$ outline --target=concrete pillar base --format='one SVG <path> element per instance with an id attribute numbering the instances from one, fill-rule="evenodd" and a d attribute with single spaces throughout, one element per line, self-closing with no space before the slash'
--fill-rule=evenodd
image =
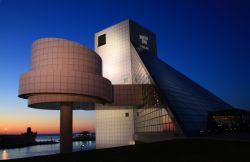
<path id="1" fill-rule="evenodd" d="M 60 151 L 61 153 L 72 152 L 72 103 L 61 103 L 60 110 Z"/>

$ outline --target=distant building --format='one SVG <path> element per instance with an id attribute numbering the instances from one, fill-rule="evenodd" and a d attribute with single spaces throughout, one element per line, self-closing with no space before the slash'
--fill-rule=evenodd
<path id="1" fill-rule="evenodd" d="M 36 132 L 32 132 L 31 127 L 28 127 L 26 132 L 16 135 L 10 135 L 6 134 L 4 135 L 0 135 L 0 149 L 9 148 L 23 147 L 26 146 L 34 145 L 36 141 L 35 141 L 37 134 Z"/>

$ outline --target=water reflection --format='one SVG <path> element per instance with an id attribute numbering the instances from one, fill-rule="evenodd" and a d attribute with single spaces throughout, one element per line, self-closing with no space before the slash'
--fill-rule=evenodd
<path id="1" fill-rule="evenodd" d="M 11 159 L 28 157 L 33 156 L 47 155 L 51 154 L 55 154 L 59 153 L 60 148 L 60 144 L 58 142 L 58 144 L 40 145 L 31 146 L 27 147 L 20 148 L 8 149 L 0 150 L 2 152 L 1 155 L 0 160 L 4 160 Z M 96 145 L 95 141 L 76 141 L 74 142 L 73 143 L 73 151 L 81 151 L 95 149 Z M 82 147 L 83 146 L 85 147 Z"/>
<path id="2" fill-rule="evenodd" d="M 2 150 L 2 152 L 1 157 L 2 155 L 1 159 L 3 160 L 7 160 L 8 158 L 8 154 L 7 150 Z"/>

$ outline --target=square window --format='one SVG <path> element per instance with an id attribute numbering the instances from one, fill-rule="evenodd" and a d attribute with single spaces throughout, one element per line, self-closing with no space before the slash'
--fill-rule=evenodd
<path id="1" fill-rule="evenodd" d="M 128 83 L 128 78 L 124 78 L 124 83 Z"/>
<path id="2" fill-rule="evenodd" d="M 105 34 L 98 36 L 98 47 L 99 47 L 106 44 L 106 34 Z"/>
<path id="3" fill-rule="evenodd" d="M 125 117 L 129 117 L 129 113 L 127 113 L 129 112 L 125 113 Z"/>

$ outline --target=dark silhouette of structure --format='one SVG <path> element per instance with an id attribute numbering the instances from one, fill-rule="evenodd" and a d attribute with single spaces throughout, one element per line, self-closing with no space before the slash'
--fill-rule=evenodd
<path id="1" fill-rule="evenodd" d="M 19 135 L 0 135 L 0 148 L 11 148 L 27 146 L 35 144 L 36 141 L 35 141 L 37 134 L 36 132 L 32 132 L 31 128 L 29 126 L 27 129 L 27 132 L 23 133 Z"/>

